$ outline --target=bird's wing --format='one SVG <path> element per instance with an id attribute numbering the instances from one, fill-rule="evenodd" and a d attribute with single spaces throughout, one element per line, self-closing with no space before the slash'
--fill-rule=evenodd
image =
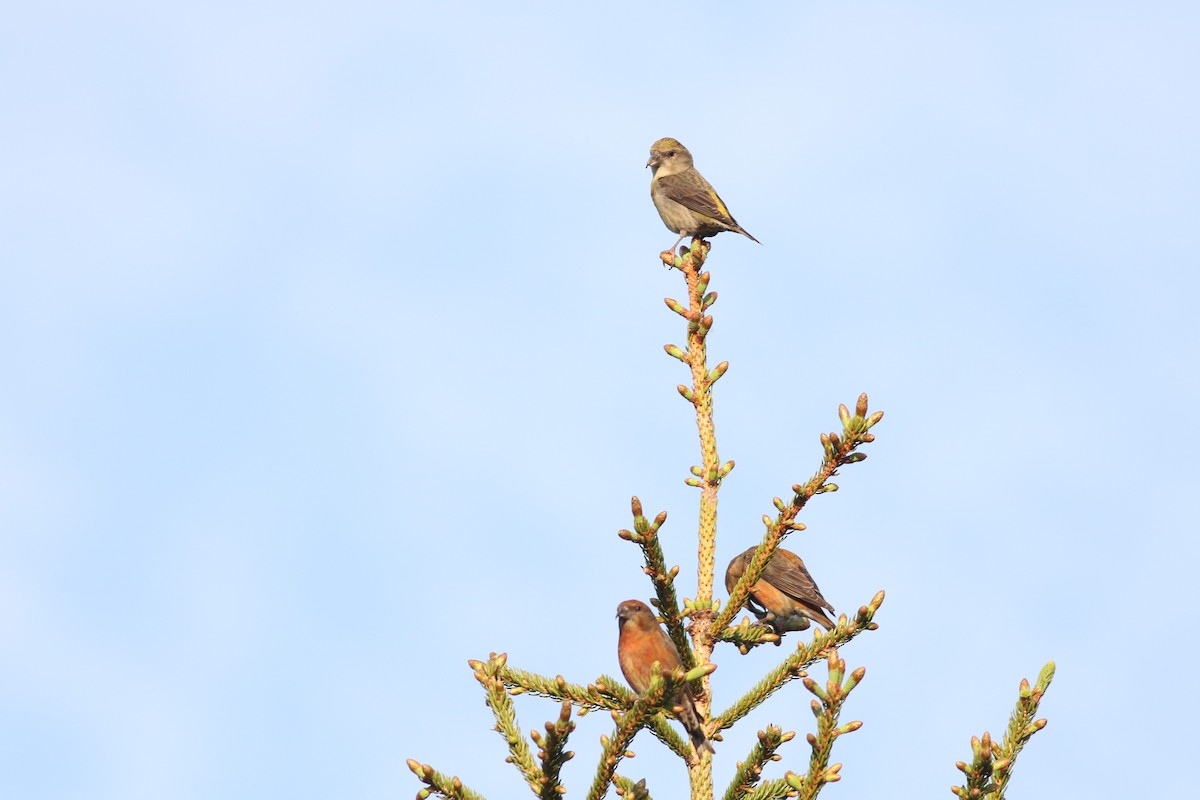
<path id="1" fill-rule="evenodd" d="M 651 648 L 652 656 L 652 661 L 659 661 L 663 674 L 668 674 L 681 666 L 681 661 L 677 648 L 665 630 L 656 623 L 655 628 L 657 635 Z"/>
<path id="2" fill-rule="evenodd" d="M 657 178 L 657 184 L 665 196 L 694 212 L 716 219 L 728 225 L 737 225 L 724 203 L 710 185 L 693 170 L 687 171 Z"/>
<path id="3" fill-rule="evenodd" d="M 780 564 L 778 558 L 773 557 L 763 572 L 762 579 L 768 582 L 781 591 L 797 600 L 812 605 L 832 609 L 805 568 L 800 564 Z"/>

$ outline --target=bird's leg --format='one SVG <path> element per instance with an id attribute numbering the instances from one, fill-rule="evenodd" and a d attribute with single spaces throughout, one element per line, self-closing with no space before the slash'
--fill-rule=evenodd
<path id="1" fill-rule="evenodd" d="M 688 234 L 686 233 L 681 234 L 674 244 L 671 247 L 664 251 L 662 255 L 666 256 L 668 253 L 670 256 L 669 263 L 673 264 L 675 258 L 678 254 L 677 250 L 680 244 Z M 662 260 L 666 261 L 669 260 L 665 258 Z"/>
<path id="2" fill-rule="evenodd" d="M 752 613 L 759 622 L 763 621 L 765 617 L 769 617 L 774 620 L 774 614 L 768 611 L 765 607 L 758 604 L 752 596 L 748 597 L 744 607 Z"/>

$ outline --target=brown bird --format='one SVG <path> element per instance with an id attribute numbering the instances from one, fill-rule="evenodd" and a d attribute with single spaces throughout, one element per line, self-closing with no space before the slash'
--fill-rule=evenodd
<path id="1" fill-rule="evenodd" d="M 835 611 L 825 599 L 807 570 L 801 558 L 791 551 L 780 548 L 775 550 L 760 578 L 751 588 L 745 605 L 760 620 L 770 625 L 776 634 L 807 629 L 810 625 L 809 620 L 815 621 L 827 630 L 831 630 L 836 626 L 821 610 Z M 744 573 L 758 546 L 748 549 L 733 559 L 728 566 L 725 578 L 726 589 L 731 593 Z"/>
<path id="2" fill-rule="evenodd" d="M 659 662 L 661 674 L 668 675 L 682 666 L 677 648 L 658 622 L 654 613 L 645 603 L 635 599 L 625 601 L 618 606 L 616 617 L 619 625 L 618 657 L 622 672 L 630 686 L 640 695 L 649 687 L 653 662 Z M 714 753 L 713 749 L 703 729 L 703 720 L 688 687 L 683 685 L 670 700 L 674 713 L 687 731 L 698 756 L 703 752 Z"/>

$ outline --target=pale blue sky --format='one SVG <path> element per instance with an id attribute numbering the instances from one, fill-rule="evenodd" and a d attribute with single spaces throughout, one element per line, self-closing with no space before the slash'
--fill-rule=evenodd
<path id="1" fill-rule="evenodd" d="M 866 724 L 834 748 L 844 776 L 827 797 L 948 796 L 972 734 L 1002 731 L 1021 680 L 1054 658 L 1060 670 L 1041 711 L 1051 721 L 1017 762 L 1013 798 L 1158 796 L 1191 784 L 1179 768 L 1195 715 L 1197 511 L 1197 270 L 1200 260 L 1200 13 L 1194 3 L 610 3 L 586 9 L 547 3 L 299 4 L 44 3 L 11 9 L 0 27 L 0 370 L 0 795 L 15 798 L 408 798 L 420 787 L 403 760 L 427 761 L 494 799 L 525 795 L 465 661 L 505 649 L 514 665 L 583 682 L 617 672 L 615 605 L 651 593 L 635 547 L 618 539 L 633 494 L 671 515 L 662 535 L 686 596 L 694 593 L 696 491 L 682 485 L 698 448 L 689 410 L 673 389 L 687 375 L 661 348 L 684 334 L 661 298 L 683 295 L 682 280 L 656 262 L 672 239 L 648 200 L 647 148 L 659 136 L 679 137 L 761 247 L 731 234 L 716 238 L 710 261 L 718 301 L 709 354 L 733 365 L 715 393 L 721 455 L 739 464 L 721 491 L 719 563 L 758 540 L 771 499 L 816 469 L 820 434 L 862 390 L 887 414 L 868 458 L 802 514 L 809 530 L 790 539 L 838 611 L 851 611 L 885 588 L 880 630 L 843 650 L 849 665 L 868 669 L 845 714 Z M 797 683 L 717 745 L 718 791 L 768 721 L 799 733 L 767 777 L 807 767 L 808 695 Z M 785 650 L 719 651 L 713 689 L 722 708 L 777 662 Z M 683 768 L 643 733 L 622 770 L 665 799 L 684 789 Z M 585 795 L 608 716 L 581 718 L 564 776 L 573 798 Z M 526 731 L 555 716 L 554 703 L 523 697 L 517 708 Z"/>

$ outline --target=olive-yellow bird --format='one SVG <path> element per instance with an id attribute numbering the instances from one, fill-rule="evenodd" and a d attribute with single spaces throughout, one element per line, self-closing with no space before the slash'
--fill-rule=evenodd
<path id="1" fill-rule="evenodd" d="M 740 226 L 732 216 L 724 202 L 704 177 L 694 168 L 692 154 L 677 140 L 669 137 L 660 139 L 651 146 L 647 167 L 652 168 L 651 197 L 666 227 L 679 234 L 679 238 L 669 251 L 674 252 L 679 243 L 687 236 L 706 238 L 724 231 L 738 232 L 754 241 L 759 241 Z"/>

